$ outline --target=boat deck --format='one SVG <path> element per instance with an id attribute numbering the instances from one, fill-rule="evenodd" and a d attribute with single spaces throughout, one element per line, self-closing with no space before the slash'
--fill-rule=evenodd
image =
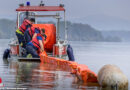
<path id="1" fill-rule="evenodd" d="M 28 58 L 24 57 L 20 57 L 19 56 L 18 61 L 31 61 L 40 62 L 40 58 Z"/>

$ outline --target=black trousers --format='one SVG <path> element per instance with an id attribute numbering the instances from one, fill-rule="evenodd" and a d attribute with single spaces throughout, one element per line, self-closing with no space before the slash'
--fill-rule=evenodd
<path id="1" fill-rule="evenodd" d="M 31 45 L 26 45 L 26 49 L 28 53 L 32 55 L 33 58 L 39 58 L 39 56 L 36 49 Z"/>
<path id="2" fill-rule="evenodd" d="M 23 44 L 22 47 L 25 48 L 26 44 L 25 46 L 25 42 L 24 35 L 22 35 L 16 32 L 16 35 L 18 39 L 20 45 L 22 43 Z"/>
<path id="3" fill-rule="evenodd" d="M 26 44 L 32 40 L 31 36 L 30 35 L 28 30 L 27 29 L 24 33 L 24 36 Z"/>

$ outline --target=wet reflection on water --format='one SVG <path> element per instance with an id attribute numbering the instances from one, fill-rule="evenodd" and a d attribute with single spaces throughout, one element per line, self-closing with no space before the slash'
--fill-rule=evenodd
<path id="1" fill-rule="evenodd" d="M 47 64 L 43 64 L 36 62 L 25 62 L 11 61 L 8 65 L 10 66 L 8 67 L 7 67 L 9 71 L 7 74 L 7 72 L 3 74 L 5 87 L 12 87 L 27 88 L 31 90 L 47 90 L 73 90 L 78 89 L 82 90 L 91 89 L 98 89 L 97 84 L 93 84 L 89 83 L 88 84 L 84 84 L 81 82 L 79 82 L 77 78 L 65 69 L 58 67 L 54 66 L 56 65 Z M 6 78 L 8 79 L 5 79 Z"/>

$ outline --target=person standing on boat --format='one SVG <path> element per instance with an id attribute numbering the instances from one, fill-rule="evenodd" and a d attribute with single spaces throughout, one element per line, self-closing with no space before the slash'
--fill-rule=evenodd
<path id="1" fill-rule="evenodd" d="M 45 34 L 43 33 L 45 33 L 45 29 L 41 29 L 40 33 L 37 34 L 36 37 L 32 38 L 32 40 L 26 45 L 26 49 L 29 54 L 31 54 L 33 58 L 39 58 L 38 52 L 43 52 L 44 51 L 44 47 L 43 43 L 45 43 L 42 41 L 46 40 L 43 38 L 45 38 Z"/>
<path id="2" fill-rule="evenodd" d="M 32 26 L 33 27 L 30 27 L 25 31 L 24 36 L 26 43 L 26 44 L 30 42 L 32 39 L 32 38 L 36 37 L 37 34 L 40 33 L 40 29 L 38 28 L 36 28 Z"/>
<path id="3" fill-rule="evenodd" d="M 18 39 L 18 41 L 21 46 L 21 47 L 25 48 L 25 44 L 24 33 L 27 29 L 27 28 L 32 26 L 33 23 L 35 23 L 35 19 L 33 18 L 29 19 L 31 20 L 28 19 L 24 19 L 23 23 L 21 25 L 16 31 L 16 35 Z"/>

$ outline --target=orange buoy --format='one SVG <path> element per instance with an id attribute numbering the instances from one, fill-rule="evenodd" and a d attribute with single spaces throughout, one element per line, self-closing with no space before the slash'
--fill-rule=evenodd
<path id="1" fill-rule="evenodd" d="M 71 61 L 68 61 L 66 60 L 53 57 L 45 56 L 42 52 L 40 57 L 41 61 L 41 62 L 45 63 L 50 64 L 53 66 L 54 64 L 55 67 L 60 69 L 61 70 L 65 70 L 72 73 L 73 74 L 75 74 L 79 79 L 85 83 L 90 82 L 97 83 L 97 75 L 89 69 L 87 65 L 79 64 L 75 62 Z"/>

